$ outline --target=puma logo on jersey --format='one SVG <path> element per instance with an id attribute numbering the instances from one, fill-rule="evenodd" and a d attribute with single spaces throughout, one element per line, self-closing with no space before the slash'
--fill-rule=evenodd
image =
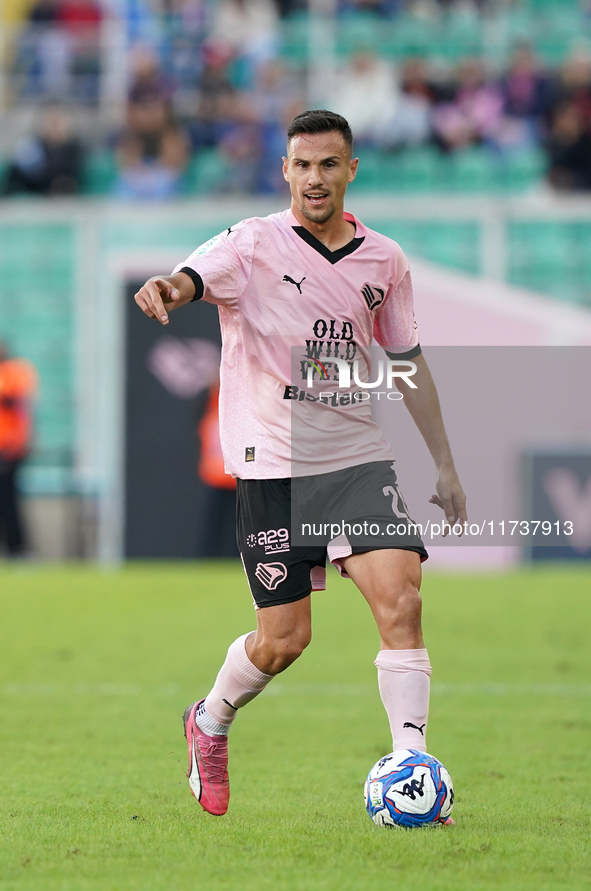
<path id="1" fill-rule="evenodd" d="M 283 280 L 281 281 L 290 283 L 296 286 L 300 294 L 302 294 L 301 285 L 306 278 L 305 276 L 298 282 L 297 282 L 287 275 L 284 275 Z"/>
<path id="2" fill-rule="evenodd" d="M 403 728 L 412 728 L 417 729 L 424 737 L 424 729 L 426 725 L 425 723 L 420 726 L 418 726 L 410 722 L 406 722 L 403 724 Z"/>

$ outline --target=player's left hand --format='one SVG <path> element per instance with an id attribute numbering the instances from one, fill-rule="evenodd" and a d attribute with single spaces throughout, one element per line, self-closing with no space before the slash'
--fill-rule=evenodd
<path id="1" fill-rule="evenodd" d="M 446 466 L 439 469 L 436 482 L 436 493 L 429 499 L 429 503 L 435 504 L 444 510 L 447 523 L 452 527 L 459 522 L 462 527 L 462 535 L 464 530 L 464 525 L 467 521 L 466 502 L 466 497 L 454 467 Z M 444 537 L 448 535 L 449 530 L 444 530 Z"/>

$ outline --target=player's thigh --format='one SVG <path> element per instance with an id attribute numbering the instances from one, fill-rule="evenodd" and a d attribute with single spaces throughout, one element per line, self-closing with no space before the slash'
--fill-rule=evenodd
<path id="1" fill-rule="evenodd" d="M 258 612 L 272 610 L 279 606 L 289 606 L 301 600 L 308 598 L 312 590 L 322 589 L 325 585 L 326 548 L 317 546 L 303 547 L 293 547 L 291 525 L 291 480 L 275 479 L 238 480 L 237 493 L 237 541 L 253 600 Z M 295 606 L 292 611 L 287 611 L 285 615 L 300 615 Z"/>

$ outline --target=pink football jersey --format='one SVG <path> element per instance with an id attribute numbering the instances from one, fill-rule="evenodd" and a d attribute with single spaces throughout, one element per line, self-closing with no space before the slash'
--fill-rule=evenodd
<path id="1" fill-rule="evenodd" d="M 173 270 L 194 270 L 203 280 L 203 299 L 218 305 L 223 340 L 220 395 L 220 428 L 226 471 L 243 479 L 282 478 L 329 472 L 372 461 L 392 460 L 394 456 L 378 425 L 372 420 L 370 390 L 362 390 L 351 375 L 350 386 L 338 388 L 337 380 L 343 359 L 352 370 L 355 362 L 359 380 L 371 381 L 371 339 L 400 358 L 411 359 L 420 352 L 408 262 L 400 247 L 392 240 L 368 228 L 348 213 L 344 217 L 356 227 L 353 240 L 333 253 L 300 224 L 290 210 L 266 217 L 247 219 L 207 241 Z"/>

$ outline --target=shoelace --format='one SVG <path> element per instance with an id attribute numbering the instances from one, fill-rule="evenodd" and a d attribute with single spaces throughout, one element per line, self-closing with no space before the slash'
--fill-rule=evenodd
<path id="1" fill-rule="evenodd" d="M 222 783 L 225 781 L 227 758 L 226 741 L 219 743 L 214 740 L 205 742 L 199 740 L 199 751 L 203 760 L 208 759 L 204 764 L 206 768 L 208 779 L 213 783 Z"/>

